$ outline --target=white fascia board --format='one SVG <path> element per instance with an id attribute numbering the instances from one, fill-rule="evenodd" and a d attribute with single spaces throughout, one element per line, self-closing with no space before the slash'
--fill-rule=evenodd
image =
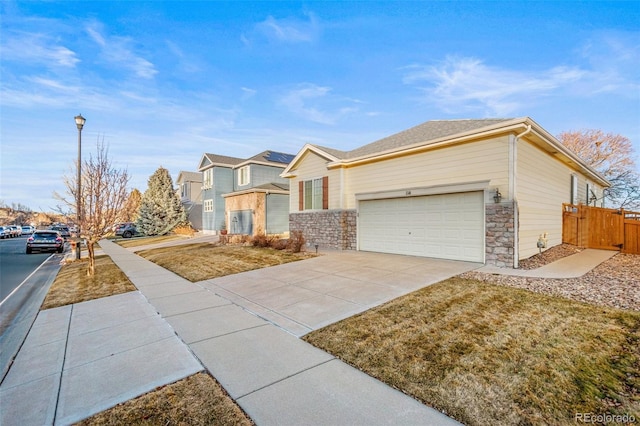
<path id="1" fill-rule="evenodd" d="M 291 173 L 291 169 L 293 169 L 301 160 L 304 155 L 309 151 L 310 151 L 330 161 L 331 163 L 339 161 L 338 158 L 320 149 L 313 145 L 307 143 L 304 146 L 287 166 L 284 170 L 280 175 L 281 177 L 286 178 L 291 178 L 297 176 Z"/>

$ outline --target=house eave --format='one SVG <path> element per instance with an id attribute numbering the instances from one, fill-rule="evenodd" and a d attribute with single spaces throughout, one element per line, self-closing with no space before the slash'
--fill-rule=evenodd
<path id="1" fill-rule="evenodd" d="M 221 196 L 224 198 L 243 195 L 254 193 L 258 193 L 275 194 L 289 195 L 291 191 L 271 189 L 255 188 L 249 189 L 222 194 Z"/>
<path id="2" fill-rule="evenodd" d="M 473 130 L 401 147 L 359 157 L 344 159 L 335 158 L 327 164 L 327 169 L 349 168 L 391 159 L 419 153 L 454 145 L 504 134 L 517 134 L 531 127 L 531 133 L 536 136 L 536 140 L 531 141 L 544 149 L 550 155 L 555 156 L 559 155 L 558 160 L 583 173 L 595 182 L 605 187 L 612 186 L 605 177 L 592 168 L 534 121 L 528 117 L 523 117 L 512 120 L 495 124 L 487 127 L 481 131 Z M 295 175 L 287 175 L 283 172 L 282 177 L 295 177 Z"/>
<path id="3" fill-rule="evenodd" d="M 532 127 L 532 133 L 538 138 L 537 145 L 542 147 L 548 154 L 557 158 L 561 161 L 573 168 L 580 171 L 595 182 L 604 187 L 610 187 L 611 183 L 600 173 L 588 165 L 579 157 L 569 149 L 563 145 L 560 141 L 550 134 L 531 119 L 528 120 Z"/>
<path id="4" fill-rule="evenodd" d="M 284 178 L 292 178 L 296 176 L 296 175 L 290 172 L 296 167 L 307 152 L 312 152 L 326 159 L 331 162 L 335 162 L 339 161 L 339 159 L 323 150 L 320 149 L 313 145 L 307 143 L 303 147 L 290 163 L 289 163 L 280 176 Z"/>
<path id="5" fill-rule="evenodd" d="M 514 132 L 522 127 L 522 120 L 513 120 L 508 122 L 494 125 L 480 132 L 474 131 L 470 131 L 409 145 L 394 149 L 384 151 L 377 153 L 350 159 L 339 160 L 332 162 L 327 165 L 328 169 L 340 168 L 343 167 L 347 168 L 414 154 L 444 147 L 451 145 L 468 142 L 493 136 L 503 133 Z"/>
<path id="6" fill-rule="evenodd" d="M 287 165 L 282 163 L 270 162 L 264 162 L 253 160 L 248 160 L 233 166 L 233 169 L 237 169 L 242 167 L 245 166 L 254 164 L 257 165 L 261 165 L 275 167 L 284 169 Z"/>

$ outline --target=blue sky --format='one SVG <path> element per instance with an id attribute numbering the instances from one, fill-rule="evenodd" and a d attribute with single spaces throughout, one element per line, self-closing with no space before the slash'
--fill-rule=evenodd
<path id="1" fill-rule="evenodd" d="M 295 154 L 306 142 L 348 150 L 432 119 L 530 116 L 554 135 L 567 130 L 596 129 L 626 135 L 633 143 L 638 157 L 640 146 L 640 2 L 401 2 L 345 1 L 341 2 L 95 1 L 4 1 L 0 3 L 0 105 L 0 200 L 50 212 L 59 203 L 51 194 L 65 191 L 61 176 L 72 173 L 77 155 L 77 132 L 73 117 L 80 112 L 87 120 L 83 133 L 83 156 L 95 153 L 97 140 L 104 140 L 115 167 L 129 170 L 132 187 L 145 191 L 148 179 L 159 166 L 167 167 L 175 180 L 181 170 L 195 171 L 204 152 L 247 158 L 267 149 Z"/>

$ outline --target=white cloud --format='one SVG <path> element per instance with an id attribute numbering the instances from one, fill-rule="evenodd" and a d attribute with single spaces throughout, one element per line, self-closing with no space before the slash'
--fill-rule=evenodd
<path id="1" fill-rule="evenodd" d="M 579 58 L 586 61 L 591 71 L 589 80 L 585 82 L 585 87 L 579 87 L 583 91 L 594 94 L 605 93 L 613 93 L 627 97 L 636 97 L 640 89 L 640 75 L 637 71 L 640 67 L 640 33 L 613 32 L 609 31 L 597 33 L 580 48 L 578 52 Z"/>
<path id="2" fill-rule="evenodd" d="M 242 100 L 246 100 L 251 98 L 255 96 L 257 92 L 257 90 L 245 87 L 241 87 L 243 94 L 241 98 Z"/>
<path id="3" fill-rule="evenodd" d="M 75 52 L 51 39 L 46 35 L 38 33 L 15 33 L 8 36 L 5 35 L 5 41 L 0 45 L 2 54 L 3 60 L 10 60 L 31 64 L 42 64 L 51 68 L 56 67 L 73 68 L 80 61 Z"/>
<path id="4" fill-rule="evenodd" d="M 406 74 L 403 80 L 406 84 L 419 86 L 425 93 L 427 102 L 434 103 L 448 112 L 464 110 L 481 110 L 488 115 L 508 115 L 519 109 L 522 105 L 530 103 L 532 97 L 540 97 L 550 95 L 562 87 L 576 82 L 585 76 L 586 72 L 578 68 L 566 67 L 556 67 L 539 73 L 513 70 L 488 66 L 478 59 L 472 58 L 447 57 L 442 63 L 430 66 L 413 66 L 405 68 Z"/>
<path id="5" fill-rule="evenodd" d="M 338 120 L 347 115 L 358 111 L 356 107 L 340 105 L 346 102 L 353 103 L 356 102 L 339 96 L 331 95 L 331 88 L 308 83 L 304 83 L 291 90 L 280 99 L 280 103 L 285 106 L 292 112 L 301 117 L 310 121 L 322 124 L 335 124 Z"/>
<path id="6" fill-rule="evenodd" d="M 277 19 L 272 16 L 268 16 L 265 20 L 255 25 L 254 31 L 271 40 L 288 43 L 304 43 L 311 42 L 317 39 L 321 30 L 320 24 L 314 14 L 310 13 L 306 13 L 306 20 L 291 18 Z M 250 44 L 250 38 L 243 34 L 240 39 L 246 44 Z"/>
<path id="7" fill-rule="evenodd" d="M 134 52 L 133 41 L 127 37 L 123 37 L 104 35 L 104 31 L 100 23 L 94 21 L 85 27 L 87 32 L 93 41 L 101 47 L 102 58 L 108 63 L 133 71 L 136 76 L 146 79 L 152 79 L 158 72 L 155 67 L 154 64 Z"/>

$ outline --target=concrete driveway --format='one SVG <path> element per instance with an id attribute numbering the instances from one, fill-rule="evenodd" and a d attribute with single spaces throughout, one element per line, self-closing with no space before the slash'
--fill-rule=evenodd
<path id="1" fill-rule="evenodd" d="M 476 263 L 366 252 L 345 251 L 323 253 L 320 257 L 199 282 L 200 286 L 207 288 L 299 337 L 307 333 L 447 278 L 482 267 L 482 264 Z"/>

